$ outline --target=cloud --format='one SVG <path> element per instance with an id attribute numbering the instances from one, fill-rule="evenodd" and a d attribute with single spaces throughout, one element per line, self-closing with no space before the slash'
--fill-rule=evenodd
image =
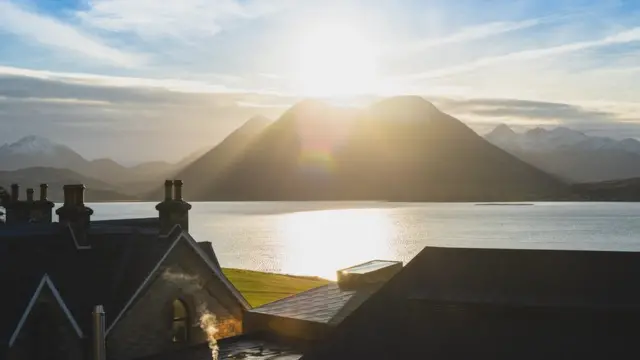
<path id="1" fill-rule="evenodd" d="M 615 138 L 635 137 L 640 139 L 640 103 L 599 102 L 571 103 L 550 102 L 515 99 L 487 98 L 433 98 L 432 100 L 440 109 L 464 120 L 481 134 L 502 123 L 525 128 L 537 127 L 543 125 L 552 126 L 565 126 L 582 131 L 591 135 L 605 136 Z"/>
<path id="2" fill-rule="evenodd" d="M 59 73 L 10 68 L 4 68 L 4 72 L 0 68 L 0 126 L 4 129 L 0 136 L 0 143 L 14 141 L 23 136 L 32 134 L 44 136 L 67 144 L 89 158 L 109 156 L 118 160 L 135 161 L 164 159 L 168 161 L 176 161 L 194 150 L 213 146 L 246 120 L 256 115 L 266 115 L 275 119 L 284 109 L 280 107 L 251 107 L 244 104 L 275 104 L 293 100 L 274 94 L 233 91 L 195 91 L 198 87 L 189 86 L 183 91 L 178 87 L 168 85 L 159 80 L 136 78 L 123 78 L 82 74 Z"/>
<path id="3" fill-rule="evenodd" d="M 568 53 L 617 44 L 625 44 L 640 41 L 640 27 L 636 27 L 599 39 L 595 40 L 575 42 L 551 47 L 532 49 L 514 52 L 502 55 L 482 58 L 468 63 L 402 76 L 401 78 L 416 80 L 437 78 L 451 76 L 476 70 L 485 67 L 515 61 L 532 60 L 560 55 Z"/>
<path id="4" fill-rule="evenodd" d="M 212 36 L 220 32 L 228 21 L 254 18 L 266 15 L 278 10 L 291 1 L 274 1 L 256 0 L 250 1 L 228 0 L 196 0 L 164 1 L 160 4 L 157 0 L 94 0 L 89 2 L 88 10 L 80 11 L 76 14 L 85 25 L 110 31 L 135 33 L 146 38 L 169 37 L 177 37 L 187 40 L 198 39 L 203 37 Z"/>
<path id="5" fill-rule="evenodd" d="M 51 17 L 28 11 L 6 0 L 0 0 L 0 28 L 30 41 L 36 42 L 61 52 L 71 53 L 100 62 L 121 66 L 129 67 L 142 64 L 145 60 L 141 55 L 128 53 L 106 45 L 98 39 L 83 33 L 72 26 L 61 22 Z"/>
<path id="6" fill-rule="evenodd" d="M 459 43 L 477 40 L 514 31 L 530 28 L 541 24 L 541 19 L 529 19 L 520 21 L 506 21 L 492 22 L 468 27 L 447 36 L 426 39 L 395 47 L 390 48 L 389 51 L 396 55 L 400 53 L 404 55 L 408 53 L 418 52 L 427 50 L 431 48 L 449 44 Z"/>

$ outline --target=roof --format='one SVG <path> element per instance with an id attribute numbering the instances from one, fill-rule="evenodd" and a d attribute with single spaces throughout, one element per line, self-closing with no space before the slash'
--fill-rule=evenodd
<path id="1" fill-rule="evenodd" d="M 297 360 L 302 357 L 302 353 L 291 347 L 272 341 L 267 340 L 257 336 L 248 336 L 242 335 L 238 336 L 219 340 L 217 344 L 218 348 L 218 360 L 233 359 L 262 360 Z M 208 344 L 205 343 L 178 350 L 144 357 L 136 360 L 212 360 L 212 352 Z"/>
<path id="2" fill-rule="evenodd" d="M 167 251 L 171 243 L 171 239 L 159 239 L 157 232 L 136 231 L 129 228 L 115 227 L 111 229 L 100 226 L 91 227 L 88 234 L 92 246 L 92 250 L 78 250 L 73 242 L 70 228 L 54 223 L 50 224 L 27 224 L 19 226 L 5 226 L 0 229 L 0 281 L 12 296 L 0 298 L 3 320 L 0 324 L 0 344 L 6 344 L 7 335 L 16 327 L 18 317 L 22 315 L 40 280 L 46 273 L 86 334 L 88 332 L 92 307 L 97 304 L 103 304 L 107 313 L 117 313 L 147 276 L 152 268 Z M 107 316 L 107 324 L 115 319 Z"/>
<path id="3" fill-rule="evenodd" d="M 362 287 L 356 290 L 349 290 L 341 289 L 337 283 L 331 283 L 326 285 L 315 288 L 260 306 L 249 311 L 249 313 L 256 313 L 322 323 L 334 325 L 340 322 L 346 313 L 350 313 L 372 294 L 379 287 L 375 286 Z"/>
<path id="4" fill-rule="evenodd" d="M 246 301 L 221 272 L 214 252 L 198 245 L 190 235 L 177 226 L 167 235 L 159 235 L 159 226 L 153 226 L 153 219 L 129 219 L 121 220 L 92 222 L 87 232 L 87 243 L 92 244 L 89 249 L 78 247 L 73 229 L 58 223 L 40 223 L 8 225 L 0 227 L 0 283 L 11 296 L 0 297 L 0 354 L 11 336 L 45 274 L 55 288 L 84 333 L 89 335 L 92 307 L 102 303 L 107 314 L 106 321 L 107 333 L 135 300 L 144 287 L 153 277 L 161 262 L 181 240 L 190 245 L 210 268 L 213 274 L 229 289 L 232 296 L 245 309 L 249 307 Z"/>
<path id="5" fill-rule="evenodd" d="M 640 331 L 633 324 L 640 321 L 640 289 L 635 285 L 640 277 L 640 253 L 591 251 L 472 249 L 426 247 L 397 275 L 343 321 L 331 337 L 304 356 L 305 360 L 330 359 L 380 359 L 404 357 L 461 359 L 473 357 L 484 358 L 584 358 L 609 357 L 617 351 L 628 351 L 640 355 L 635 343 Z"/>

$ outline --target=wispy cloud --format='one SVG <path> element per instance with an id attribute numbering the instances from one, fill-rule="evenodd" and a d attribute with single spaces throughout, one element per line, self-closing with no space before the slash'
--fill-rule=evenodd
<path id="1" fill-rule="evenodd" d="M 532 49 L 514 52 L 502 55 L 482 58 L 472 62 L 404 76 L 402 78 L 415 80 L 445 77 L 473 71 L 485 67 L 515 61 L 532 60 L 560 55 L 568 53 L 617 44 L 623 44 L 640 41 L 640 27 L 636 27 L 606 37 L 595 40 L 575 42 L 551 47 Z"/>
<path id="2" fill-rule="evenodd" d="M 505 21 L 493 22 L 467 27 L 448 36 L 430 38 L 391 48 L 387 50 L 395 54 L 399 53 L 404 54 L 424 51 L 436 47 L 449 44 L 460 43 L 483 39 L 489 37 L 529 28 L 539 25 L 542 21 L 541 19 L 530 19 L 519 21 Z"/>
<path id="3" fill-rule="evenodd" d="M 221 31 L 226 22 L 233 20 L 254 18 L 274 12 L 291 2 L 287 0 L 277 1 L 200 0 L 164 1 L 160 3 L 156 0 L 94 0 L 89 2 L 89 8 L 76 14 L 86 25 L 111 31 L 135 33 L 146 38 L 165 37 L 176 37 L 184 39 L 200 38 L 214 35 Z"/>
<path id="4" fill-rule="evenodd" d="M 63 51 L 101 62 L 127 67 L 141 64 L 144 60 L 141 55 L 125 52 L 109 46 L 98 39 L 83 33 L 73 26 L 59 21 L 54 18 L 24 9 L 6 0 L 0 0 L 0 29 L 13 33 L 27 40 L 39 43 L 55 50 Z"/>

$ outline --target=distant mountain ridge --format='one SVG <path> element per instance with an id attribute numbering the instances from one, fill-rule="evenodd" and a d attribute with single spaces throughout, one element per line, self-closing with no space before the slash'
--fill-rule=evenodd
<path id="1" fill-rule="evenodd" d="M 67 184 L 80 183 L 84 184 L 87 188 L 87 201 L 92 202 L 115 201 L 127 201 L 136 200 L 137 198 L 133 196 L 121 193 L 111 185 L 101 181 L 84 176 L 67 169 L 63 169 L 40 167 L 30 167 L 30 168 L 11 171 L 0 171 L 0 186 L 8 190 L 11 184 L 16 183 L 20 185 L 20 199 L 26 199 L 26 188 L 32 188 L 36 189 L 36 197 L 38 193 L 39 184 L 46 183 L 49 185 L 49 199 L 58 202 L 63 201 L 63 186 Z"/>
<path id="2" fill-rule="evenodd" d="M 0 146 L 0 170 L 13 171 L 35 167 L 68 169 L 84 176 L 102 180 L 113 185 L 132 183 L 149 182 L 156 183 L 165 177 L 173 175 L 203 153 L 203 149 L 174 164 L 161 161 L 149 162 L 130 167 L 126 167 L 109 158 L 88 160 L 68 146 L 56 143 L 44 137 L 31 135 L 22 138 L 13 143 Z"/>
<path id="3" fill-rule="evenodd" d="M 190 200 L 254 201 L 289 200 L 377 200 L 400 201 L 513 201 L 557 198 L 566 194 L 567 188 L 563 182 L 524 162 L 489 143 L 461 122 L 437 109 L 434 105 L 419 97 L 403 96 L 383 100 L 362 111 L 332 107 L 322 102 L 306 100 L 294 105 L 278 119 L 253 135 L 236 142 L 231 136 L 218 146 L 236 147 L 241 150 L 231 151 L 234 160 L 226 159 L 223 168 L 207 174 L 207 163 L 195 162 L 180 175 L 185 181 L 185 193 L 191 181 L 182 175 L 189 173 L 189 178 L 204 177 L 187 197 Z"/>
<path id="4" fill-rule="evenodd" d="M 554 174 L 570 182 L 576 183 L 605 181 L 640 177 L 640 141 L 631 138 L 620 140 L 604 137 L 597 137 L 589 136 L 581 132 L 563 127 L 558 127 L 551 130 L 536 128 L 520 133 L 514 131 L 506 125 L 502 124 L 489 133 L 485 135 L 485 139 L 525 161 L 549 173 Z"/>
<path id="5" fill-rule="evenodd" d="M 608 150 L 623 151 L 640 155 L 640 141 L 630 138 L 619 140 L 606 137 L 599 137 L 589 136 L 579 131 L 563 127 L 559 127 L 549 130 L 542 128 L 535 128 L 518 134 L 505 124 L 501 124 L 489 133 L 485 135 L 485 138 L 494 144 L 502 148 L 511 150 L 532 151 L 546 151 L 562 149 L 576 149 L 589 151 Z"/>

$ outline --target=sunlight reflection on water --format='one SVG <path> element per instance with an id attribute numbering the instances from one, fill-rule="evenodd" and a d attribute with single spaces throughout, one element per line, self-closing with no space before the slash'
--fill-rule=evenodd
<path id="1" fill-rule="evenodd" d="M 392 237 L 395 232 L 394 225 L 385 212 L 380 209 L 346 209 L 303 212 L 299 212 L 282 215 L 277 219 L 277 232 L 282 241 L 281 253 L 285 255 L 281 262 L 282 272 L 294 274 L 301 273 L 309 273 L 331 279 L 336 279 L 336 270 L 374 259 L 388 259 L 392 257 L 390 246 Z"/>

